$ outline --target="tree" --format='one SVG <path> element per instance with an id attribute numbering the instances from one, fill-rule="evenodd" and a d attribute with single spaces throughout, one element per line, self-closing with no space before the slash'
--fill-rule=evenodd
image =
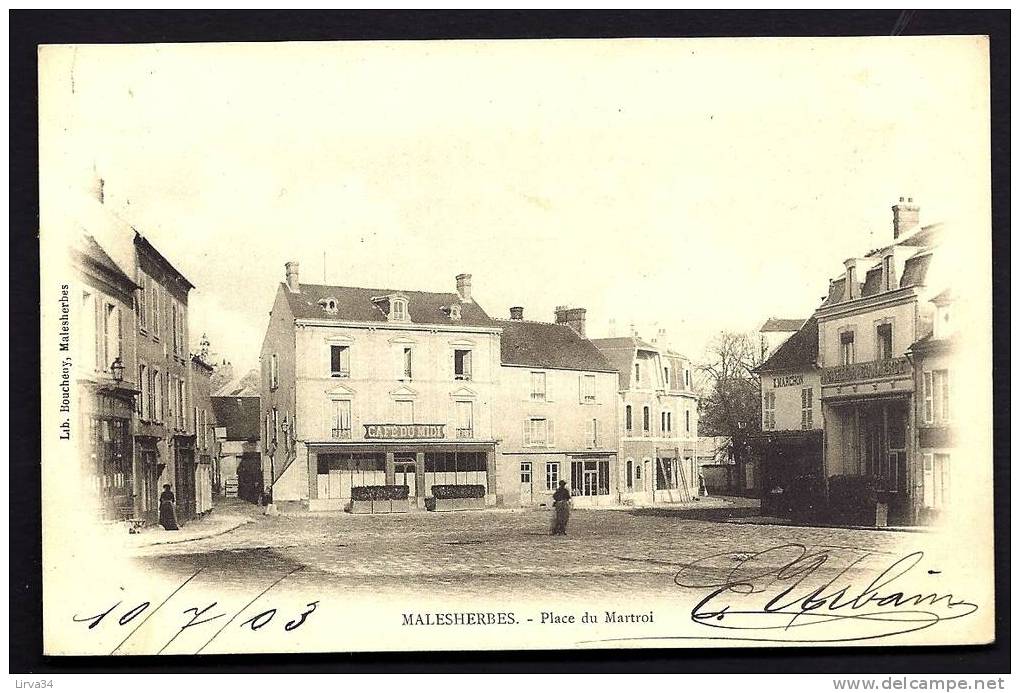
<path id="1" fill-rule="evenodd" d="M 755 370 L 763 362 L 765 353 L 760 339 L 751 335 L 724 331 L 715 337 L 707 347 L 703 363 L 698 366 L 702 384 L 699 418 L 699 434 L 730 437 L 738 473 L 743 476 L 748 437 L 761 431 L 761 381 Z"/>

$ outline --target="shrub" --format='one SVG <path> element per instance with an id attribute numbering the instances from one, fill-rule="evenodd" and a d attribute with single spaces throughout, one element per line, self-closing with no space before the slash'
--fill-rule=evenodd
<path id="1" fill-rule="evenodd" d="M 351 491 L 351 498 L 355 501 L 373 501 L 404 500 L 408 498 L 409 494 L 409 487 L 405 485 L 379 485 L 373 486 L 352 487 Z"/>
<path id="2" fill-rule="evenodd" d="M 790 516 L 810 520 L 819 517 L 826 506 L 825 497 L 825 481 L 821 476 L 807 475 L 800 475 L 791 479 L 785 491 L 783 504 Z"/>
<path id="3" fill-rule="evenodd" d="M 841 523 L 855 525 L 869 525 L 874 523 L 876 506 L 879 500 L 879 492 L 880 484 L 878 479 L 868 476 L 857 476 L 843 475 L 829 478 L 829 504 L 835 520 Z"/>
<path id="4" fill-rule="evenodd" d="M 432 494 L 435 499 L 479 498 L 484 498 L 486 489 L 484 485 L 472 485 L 464 484 L 462 485 L 436 485 L 432 486 Z"/>

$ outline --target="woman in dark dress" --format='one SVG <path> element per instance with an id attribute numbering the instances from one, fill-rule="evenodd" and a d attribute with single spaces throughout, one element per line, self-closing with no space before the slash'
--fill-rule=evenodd
<path id="1" fill-rule="evenodd" d="M 178 530 L 179 528 L 176 520 L 175 505 L 175 496 L 169 484 L 164 484 L 164 489 L 159 500 L 159 523 L 163 526 L 165 530 Z"/>
<path id="2" fill-rule="evenodd" d="M 566 481 L 560 480 L 558 488 L 553 495 L 554 513 L 554 521 L 552 531 L 552 535 L 566 535 L 566 528 L 570 515 L 571 495 L 569 491 L 566 487 Z"/>

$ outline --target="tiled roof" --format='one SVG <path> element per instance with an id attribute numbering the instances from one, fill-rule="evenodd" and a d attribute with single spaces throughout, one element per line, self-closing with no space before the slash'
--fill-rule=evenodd
<path id="1" fill-rule="evenodd" d="M 501 362 L 506 365 L 527 366 L 545 368 L 611 372 L 617 370 L 592 341 L 581 336 L 567 325 L 519 320 L 500 320 L 493 322 L 503 329 L 501 340 Z"/>
<path id="2" fill-rule="evenodd" d="M 814 317 L 805 322 L 798 332 L 793 335 L 780 346 L 757 370 L 761 372 L 776 372 L 809 368 L 816 364 L 818 353 L 818 336 L 817 321 Z"/>
<path id="3" fill-rule="evenodd" d="M 227 440 L 241 441 L 258 440 L 260 436 L 260 397 L 225 397 L 213 396 L 212 404 L 217 426 L 227 428 Z"/>
<path id="4" fill-rule="evenodd" d="M 281 284 L 294 317 L 301 319 L 333 319 L 357 322 L 389 322 L 388 317 L 371 299 L 398 294 L 407 298 L 410 324 L 457 325 L 496 327 L 496 322 L 491 319 L 481 306 L 474 302 L 462 302 L 457 293 L 435 293 L 431 292 L 301 284 L 299 292 L 291 292 L 285 284 Z M 319 302 L 326 299 L 337 300 L 337 313 L 329 313 Z M 461 318 L 457 320 L 451 319 L 448 308 L 453 305 L 460 305 Z"/>
<path id="5" fill-rule="evenodd" d="M 76 248 L 77 252 L 92 263 L 101 267 L 118 281 L 133 289 L 138 287 L 100 245 L 92 235 L 83 234 Z"/>
<path id="6" fill-rule="evenodd" d="M 909 347 L 908 352 L 921 354 L 944 350 L 954 347 L 957 343 L 958 339 L 955 335 L 949 338 L 941 339 L 936 339 L 932 333 L 916 341 Z"/>
<path id="7" fill-rule="evenodd" d="M 770 317 L 760 329 L 760 332 L 796 332 L 804 323 L 804 319 L 794 319 Z"/>

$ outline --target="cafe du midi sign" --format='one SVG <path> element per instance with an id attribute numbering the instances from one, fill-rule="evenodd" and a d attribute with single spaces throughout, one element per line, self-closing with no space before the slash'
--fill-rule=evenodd
<path id="1" fill-rule="evenodd" d="M 444 424 L 365 424 L 365 439 L 444 439 Z"/>

